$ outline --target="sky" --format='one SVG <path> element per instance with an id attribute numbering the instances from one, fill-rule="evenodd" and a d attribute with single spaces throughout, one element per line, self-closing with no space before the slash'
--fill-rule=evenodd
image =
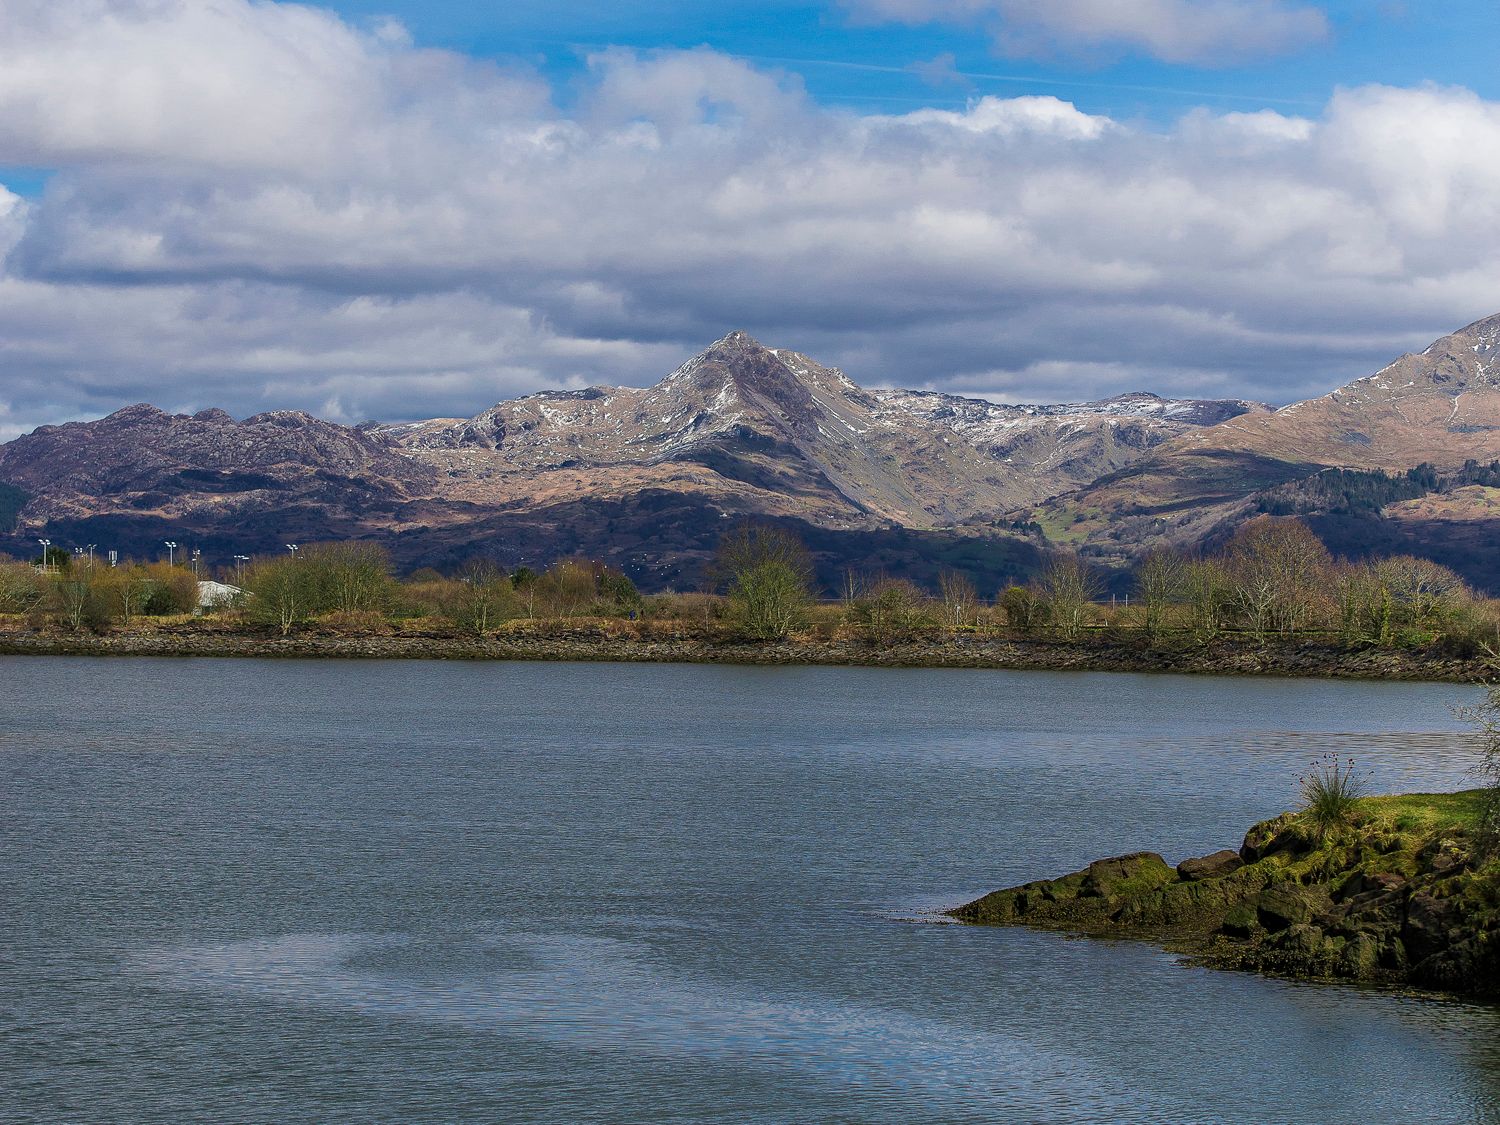
<path id="1" fill-rule="evenodd" d="M 930 388 L 1005 401 L 1078 401 L 1131 391 L 1286 402 L 1323 393 L 1500 308 L 1500 83 L 1493 60 L 1500 10 L 1491 0 L 835 0 L 804 2 L 346 0 L 314 6 L 255 0 L 0 0 L 0 439 L 145 400 L 172 411 L 301 409 L 342 422 L 472 415 L 501 399 L 552 387 L 651 383 L 731 329 L 839 366 L 864 385 Z"/>

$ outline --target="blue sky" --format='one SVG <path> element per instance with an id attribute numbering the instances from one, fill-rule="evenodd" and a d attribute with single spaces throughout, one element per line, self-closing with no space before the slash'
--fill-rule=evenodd
<path id="1" fill-rule="evenodd" d="M 1007 401 L 1076 401 L 1130 391 L 1285 402 L 1323 393 L 1500 307 L 1500 6 L 1479 0 L 1426 3 L 1337 0 L 843 0 L 755 3 L 345 0 L 320 6 L 246 0 L 9 0 L 0 4 L 0 441 L 40 424 L 94 416 L 143 399 L 172 410 L 301 408 L 340 421 L 474 414 L 500 399 L 548 387 L 649 383 L 733 328 L 839 365 L 862 384 L 933 388 Z"/>
<path id="2" fill-rule="evenodd" d="M 961 104 L 969 95 L 1043 93 L 1067 98 L 1089 113 L 1166 119 L 1202 103 L 1246 108 L 1267 106 L 1317 111 L 1337 87 L 1377 82 L 1407 86 L 1429 81 L 1466 87 L 1488 98 L 1500 96 L 1494 50 L 1500 31 L 1500 8 L 1490 0 L 1413 0 L 1407 3 L 1355 0 L 1323 4 L 1332 29 L 1328 39 L 1275 57 L 1236 65 L 1186 66 L 1160 62 L 1135 49 L 1043 60 L 1002 57 L 975 27 L 940 23 L 870 25 L 836 5 L 775 0 L 765 2 L 666 0 L 654 3 L 549 3 L 532 0 L 485 4 L 442 1 L 345 0 L 328 6 L 353 21 L 398 17 L 420 42 L 492 59 L 522 58 L 562 84 L 579 75 L 581 54 L 610 44 L 655 50 L 707 46 L 755 60 L 782 60 L 820 101 L 861 111 L 911 108 L 920 105 Z M 950 54 L 957 72 L 972 75 L 971 86 L 925 81 L 911 67 Z"/>

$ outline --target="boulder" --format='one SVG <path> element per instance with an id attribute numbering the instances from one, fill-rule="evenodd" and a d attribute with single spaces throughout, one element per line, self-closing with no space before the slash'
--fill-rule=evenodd
<path id="1" fill-rule="evenodd" d="M 1256 899 L 1257 919 L 1268 931 L 1278 932 L 1294 925 L 1307 923 L 1331 907 L 1331 900 L 1323 889 L 1290 883 L 1279 883 L 1266 888 Z"/>
<path id="2" fill-rule="evenodd" d="M 1229 874 L 1244 866 L 1244 861 L 1236 851 L 1225 849 L 1206 856 L 1187 859 L 1178 864 L 1176 870 L 1179 878 L 1190 881 L 1221 877 Z"/>
<path id="3" fill-rule="evenodd" d="M 1351 899 L 1372 894 L 1382 894 L 1396 891 L 1403 887 L 1407 881 L 1404 876 L 1394 872 L 1356 872 L 1339 887 L 1338 898 Z"/>
<path id="4" fill-rule="evenodd" d="M 1280 934 L 1276 942 L 1277 947 L 1285 953 L 1302 961 L 1310 962 L 1318 958 L 1324 950 L 1325 938 L 1322 930 L 1312 924 L 1298 923 L 1290 926 Z"/>
<path id="5" fill-rule="evenodd" d="M 1175 872 L 1158 853 L 1139 852 L 1092 862 L 1084 873 L 1084 878 L 1079 894 L 1091 897 L 1113 898 L 1129 894 L 1139 894 L 1174 880 Z"/>
<path id="6" fill-rule="evenodd" d="M 1242 902 L 1228 911 L 1221 926 L 1221 931 L 1228 936 L 1238 938 L 1248 938 L 1261 928 L 1256 907 L 1252 902 Z"/>
<path id="7" fill-rule="evenodd" d="M 1402 929 L 1402 940 L 1414 965 L 1445 950 L 1449 944 L 1448 932 L 1452 924 L 1453 909 L 1450 904 L 1424 891 L 1412 895 L 1407 904 L 1407 917 Z"/>
<path id="8" fill-rule="evenodd" d="M 1248 864 L 1282 852 L 1298 854 L 1308 851 L 1314 842 L 1295 814 L 1287 813 L 1275 818 L 1253 826 L 1245 837 L 1240 850 L 1240 857 Z"/>
<path id="9" fill-rule="evenodd" d="M 1379 968 L 1381 946 L 1374 936 L 1367 933 L 1360 932 L 1353 935 L 1345 944 L 1340 956 L 1339 968 L 1342 975 L 1355 979 L 1367 979 L 1375 975 Z"/>

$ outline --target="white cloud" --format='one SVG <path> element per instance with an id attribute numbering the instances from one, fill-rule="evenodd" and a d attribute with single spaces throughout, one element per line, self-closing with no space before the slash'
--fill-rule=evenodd
<path id="1" fill-rule="evenodd" d="M 885 120 L 920 127 L 941 125 L 970 132 L 1011 136 L 1019 133 L 1046 134 L 1078 140 L 1099 137 L 1111 123 L 1107 118 L 1082 113 L 1071 104 L 1049 96 L 1025 96 L 1007 99 L 987 96 L 970 103 L 964 112 L 929 109 L 915 111 L 902 116 Z"/>
<path id="2" fill-rule="evenodd" d="M 1283 0 L 843 0 L 845 8 L 861 21 L 906 23 L 951 22 L 982 25 L 992 32 L 1001 50 L 1014 55 L 1042 55 L 1119 48 L 1141 52 L 1171 63 L 1215 65 L 1255 57 L 1280 54 L 1319 41 L 1328 35 L 1327 19 L 1318 8 Z"/>
<path id="3" fill-rule="evenodd" d="M 349 420 L 474 412 L 501 397 L 549 385 L 647 381 L 734 326 L 839 363 L 867 382 L 946 386 L 1015 398 L 1069 398 L 1134 389 L 1284 398 L 1321 392 L 1500 304 L 1500 107 L 1464 90 L 1367 88 L 1343 91 L 1315 118 L 1196 111 L 1163 132 L 1089 115 L 1055 98 L 980 99 L 963 110 L 862 117 L 812 104 L 794 78 L 704 50 L 670 53 L 599 52 L 574 110 L 563 111 L 537 78 L 414 47 L 390 30 L 365 35 L 319 12 L 237 0 L 92 0 L 86 4 L 0 6 L 0 162 L 56 169 L 41 200 L 0 195 L 0 387 L 10 428 L 96 413 L 145 398 L 168 408 L 336 407 Z"/>

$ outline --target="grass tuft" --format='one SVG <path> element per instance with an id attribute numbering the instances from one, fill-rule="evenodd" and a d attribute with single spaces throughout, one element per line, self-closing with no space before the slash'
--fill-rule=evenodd
<path id="1" fill-rule="evenodd" d="M 1308 772 L 1297 779 L 1304 803 L 1301 812 L 1311 826 L 1314 837 L 1321 844 L 1333 831 L 1351 825 L 1358 801 L 1364 790 L 1364 779 L 1356 775 L 1354 757 L 1344 758 L 1336 753 L 1326 753 L 1314 762 Z"/>

